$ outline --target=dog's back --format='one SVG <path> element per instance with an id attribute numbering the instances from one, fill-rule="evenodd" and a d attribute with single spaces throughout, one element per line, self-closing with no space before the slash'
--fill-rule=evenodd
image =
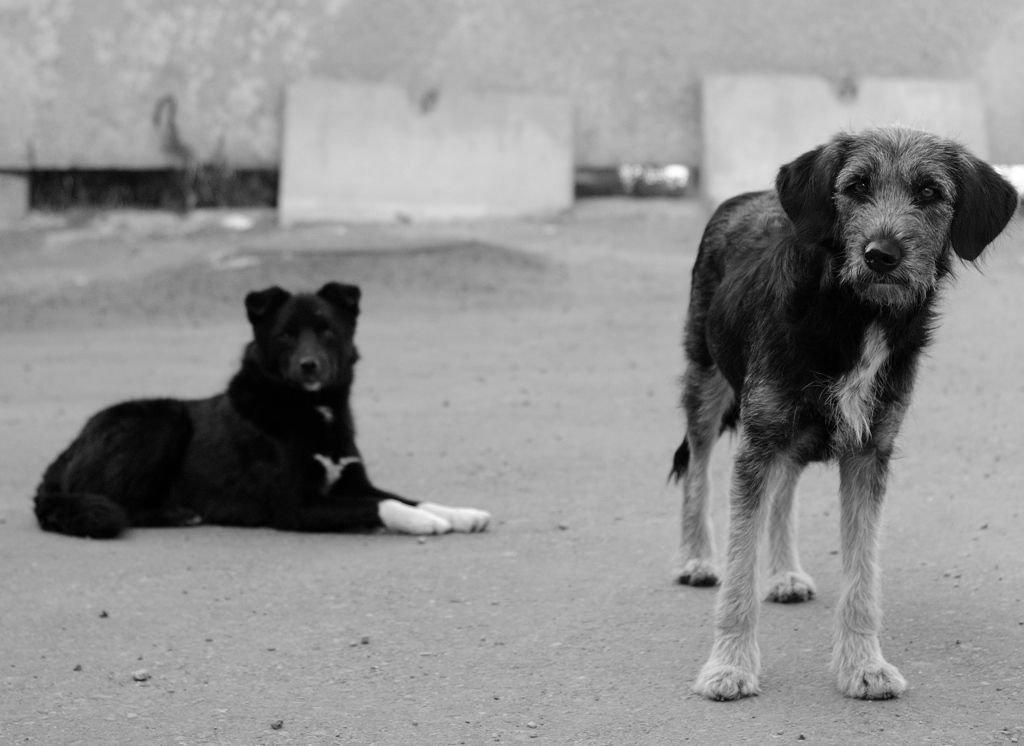
<path id="1" fill-rule="evenodd" d="M 777 250 L 778 243 L 792 234 L 792 225 L 786 216 L 774 192 L 754 192 L 737 196 L 720 205 L 710 218 L 701 240 L 692 273 L 692 280 L 684 343 L 687 356 L 703 365 L 714 365 L 715 361 L 709 347 L 708 322 L 716 297 L 723 293 L 742 292 L 750 290 L 738 275 L 748 276 L 755 283 L 774 274 L 769 265 L 784 259 Z M 730 327 L 747 328 L 754 313 L 763 313 L 763 309 L 752 309 L 750 304 L 740 303 L 728 304 L 735 312 L 746 313 L 741 317 L 732 317 Z"/>

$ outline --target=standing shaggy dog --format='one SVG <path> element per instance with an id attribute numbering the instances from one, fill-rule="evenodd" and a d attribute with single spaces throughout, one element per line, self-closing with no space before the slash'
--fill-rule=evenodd
<path id="1" fill-rule="evenodd" d="M 843 585 L 837 613 L 832 664 L 844 695 L 869 699 L 897 697 L 907 686 L 899 671 L 883 659 L 878 638 L 880 619 L 877 554 L 880 513 L 894 441 L 909 404 L 920 354 L 929 341 L 936 318 L 936 302 L 956 256 L 972 262 L 1009 222 L 1019 202 L 1015 190 L 992 169 L 956 143 L 919 131 L 894 126 L 842 135 L 780 168 L 775 191 L 740 195 L 720 205 L 705 230 L 693 271 L 685 344 L 687 363 L 682 401 L 687 419 L 686 437 L 676 453 L 672 474 L 683 483 L 682 536 L 676 579 L 686 585 L 712 585 L 718 582 L 707 505 L 709 495 L 708 464 L 713 446 L 724 429 L 740 429 L 731 492 L 727 558 L 718 602 L 713 650 L 693 689 L 711 699 L 730 700 L 758 693 L 760 659 L 757 641 L 757 544 L 766 521 L 769 525 L 768 600 L 784 603 L 809 600 L 816 589 L 798 560 L 793 517 L 794 491 L 801 469 L 812 461 L 839 462 Z"/>

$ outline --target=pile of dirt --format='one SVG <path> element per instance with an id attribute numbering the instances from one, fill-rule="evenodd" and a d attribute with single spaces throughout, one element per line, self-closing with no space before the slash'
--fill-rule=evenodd
<path id="1" fill-rule="evenodd" d="M 264 251 L 214 252 L 137 275 L 122 277 L 110 274 L 94 279 L 80 278 L 17 290 L 0 295 L 0 317 L 6 330 L 63 328 L 98 328 L 166 319 L 177 322 L 192 323 L 240 319 L 243 296 L 250 290 L 277 285 L 293 290 L 309 290 L 333 280 L 362 285 L 368 303 L 414 310 L 435 307 L 464 308 L 495 307 L 527 301 L 546 302 L 553 298 L 562 272 L 558 266 L 538 256 L 503 247 L 475 242 L 467 242 L 403 251 Z"/>

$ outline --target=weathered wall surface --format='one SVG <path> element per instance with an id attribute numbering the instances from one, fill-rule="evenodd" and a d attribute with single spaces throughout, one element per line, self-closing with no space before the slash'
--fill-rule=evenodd
<path id="1" fill-rule="evenodd" d="M 1000 25 L 999 33 L 994 42 L 987 47 L 977 72 L 977 78 L 988 105 L 991 157 L 994 162 L 1010 164 L 1024 164 L 1024 4 L 1020 4 L 1013 14 L 1007 16 Z"/>
<path id="2" fill-rule="evenodd" d="M 143 167 L 169 162 L 153 117 L 155 103 L 166 93 L 176 97 L 181 138 L 205 161 L 218 154 L 237 166 L 277 165 L 285 84 L 308 74 L 371 82 L 390 81 L 416 91 L 452 88 L 567 95 L 575 104 L 577 161 L 588 166 L 625 161 L 700 162 L 699 80 L 710 73 L 814 73 L 837 81 L 847 76 L 974 77 L 982 86 L 990 116 L 989 138 L 993 160 L 1024 162 L 1022 58 L 1024 14 L 1018 0 L 867 0 L 852 3 L 833 0 L 358 0 L 0 0 L 0 167 Z"/>

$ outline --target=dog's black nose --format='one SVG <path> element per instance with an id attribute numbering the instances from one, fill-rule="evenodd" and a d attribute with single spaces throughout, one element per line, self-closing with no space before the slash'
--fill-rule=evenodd
<path id="1" fill-rule="evenodd" d="M 872 271 L 884 274 L 892 271 L 899 265 L 902 255 L 899 245 L 891 239 L 881 238 L 870 242 L 865 249 L 864 258 L 867 265 Z"/>
<path id="2" fill-rule="evenodd" d="M 307 375 L 311 375 L 317 373 L 319 368 L 318 364 L 315 360 L 309 359 L 301 361 L 299 365 L 301 373 Z"/>

